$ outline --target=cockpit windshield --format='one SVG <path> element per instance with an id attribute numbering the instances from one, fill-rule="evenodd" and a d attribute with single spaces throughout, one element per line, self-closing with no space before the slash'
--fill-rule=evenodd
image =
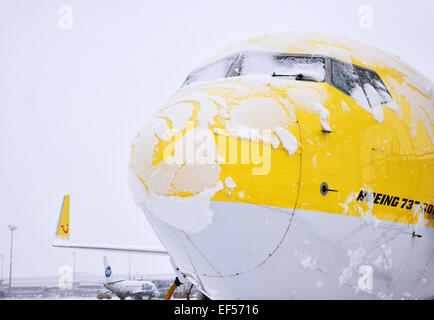
<path id="1" fill-rule="evenodd" d="M 204 67 L 195 70 L 189 75 L 184 83 L 184 86 L 195 82 L 204 81 L 208 81 L 213 79 L 252 75 L 264 75 L 288 77 L 293 77 L 299 80 L 317 81 L 321 82 L 325 80 L 325 57 L 297 54 L 288 54 L 259 51 L 247 51 L 223 58 Z"/>
<path id="2" fill-rule="evenodd" d="M 321 82 L 325 80 L 325 59 L 322 57 L 303 55 L 285 54 L 281 54 L 262 52 L 248 52 L 243 56 L 239 76 L 261 74 L 266 74 L 274 76 L 282 76 L 295 77 L 299 80 L 308 80 Z"/>
<path id="3" fill-rule="evenodd" d="M 375 70 L 368 69 L 330 57 L 310 54 L 289 54 L 264 51 L 246 51 L 233 54 L 193 71 L 187 78 L 183 85 L 184 86 L 197 82 L 210 81 L 216 79 L 244 76 L 257 75 L 263 75 L 275 77 L 282 77 L 289 80 L 295 80 L 321 82 L 327 83 L 349 96 L 355 99 L 362 104 L 371 106 L 384 104 L 393 100 L 387 88 Z"/>

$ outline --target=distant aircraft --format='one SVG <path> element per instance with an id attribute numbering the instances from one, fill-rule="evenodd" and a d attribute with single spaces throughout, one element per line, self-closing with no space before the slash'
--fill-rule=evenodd
<path id="1" fill-rule="evenodd" d="M 154 283 L 150 281 L 142 280 L 118 280 L 112 281 L 113 277 L 112 278 L 113 271 L 110 265 L 109 265 L 107 257 L 103 256 L 104 266 L 104 272 L 106 279 L 104 286 L 106 288 L 123 300 L 127 297 L 131 297 L 135 299 L 141 300 L 146 297 L 151 300 L 154 297 L 159 298 L 161 294 Z"/>
<path id="2" fill-rule="evenodd" d="M 129 167 L 129 183 L 134 196 L 168 253 L 181 282 L 189 281 L 211 299 L 410 299 L 431 297 L 434 293 L 434 133 L 434 87 L 432 82 L 397 57 L 367 45 L 339 37 L 315 33 L 282 33 L 262 36 L 231 47 L 213 57 L 191 72 L 182 86 L 145 125 L 133 141 Z"/>

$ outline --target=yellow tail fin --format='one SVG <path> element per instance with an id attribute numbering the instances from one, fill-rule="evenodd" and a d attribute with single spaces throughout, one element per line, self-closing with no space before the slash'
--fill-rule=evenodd
<path id="1" fill-rule="evenodd" d="M 70 219 L 70 195 L 65 195 L 64 197 L 60 215 L 56 234 L 56 238 L 58 239 L 67 240 L 69 241 L 70 237 L 70 225 L 69 227 Z"/>

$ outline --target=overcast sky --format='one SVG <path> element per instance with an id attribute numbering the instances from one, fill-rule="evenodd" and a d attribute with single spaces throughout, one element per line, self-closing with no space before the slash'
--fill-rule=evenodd
<path id="1" fill-rule="evenodd" d="M 141 212 L 135 205 L 127 185 L 126 177 L 131 141 L 144 122 L 178 89 L 190 70 L 210 56 L 231 44 L 266 33 L 299 30 L 329 32 L 366 42 L 399 56 L 434 81 L 434 2 L 425 0 L 385 1 L 289 1 L 222 1 L 82 1 L 64 0 L 36 1 L 0 0 L 0 254 L 4 254 L 4 277 L 9 273 L 9 233 L 6 224 L 18 224 L 14 239 L 14 277 L 56 275 L 61 265 L 71 264 L 72 256 L 68 250 L 51 248 L 63 194 L 71 194 L 71 229 L 73 241 L 133 245 L 161 245 Z M 166 257 L 132 256 L 132 273 L 168 273 L 172 270 Z M 77 272 L 103 273 L 101 252 L 78 251 L 77 256 Z M 108 254 L 115 272 L 128 273 L 128 254 Z M 368 28 L 359 11 L 362 5 L 370 5 L 373 15 L 372 28 Z M 72 29 L 65 29 L 64 13 L 58 13 L 63 4 L 72 8 Z"/>

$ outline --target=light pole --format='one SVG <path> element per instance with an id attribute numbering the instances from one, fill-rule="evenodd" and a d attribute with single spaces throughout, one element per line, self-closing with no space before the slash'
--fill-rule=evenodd
<path id="1" fill-rule="evenodd" d="M 73 275 L 72 288 L 73 292 L 75 290 L 76 276 L 76 258 L 75 251 L 72 251 L 73 259 Z"/>
<path id="2" fill-rule="evenodd" d="M 128 280 L 131 280 L 131 255 L 130 253 L 128 254 L 129 258 L 129 263 L 128 276 Z"/>
<path id="3" fill-rule="evenodd" d="M 11 238 L 10 255 L 10 262 L 9 279 L 9 288 L 8 292 L 9 298 L 11 295 L 11 290 L 12 272 L 12 262 L 13 244 L 13 233 L 17 228 L 17 226 L 13 225 L 9 225 L 7 226 L 11 232 Z"/>
<path id="4" fill-rule="evenodd" d="M 4 258 L 3 254 L 0 254 L 1 260 L 1 270 L 0 283 L 0 287 L 3 283 L 3 262 Z"/>

